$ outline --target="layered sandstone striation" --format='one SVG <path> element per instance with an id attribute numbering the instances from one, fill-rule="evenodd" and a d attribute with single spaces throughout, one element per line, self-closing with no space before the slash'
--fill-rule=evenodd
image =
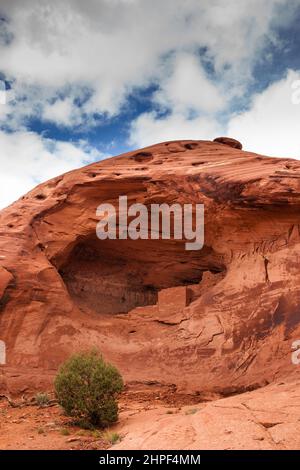
<path id="1" fill-rule="evenodd" d="M 96 163 L 61 176 L 42 184 L 0 213 L 0 340 L 5 341 L 7 364 L 0 369 L 0 388 L 2 393 L 39 389 L 49 383 L 59 364 L 73 352 L 96 347 L 119 368 L 127 382 L 173 384 L 177 389 L 197 393 L 201 397 L 220 397 L 257 388 L 298 373 L 291 361 L 291 346 L 293 341 L 300 338 L 300 281 L 299 256 L 300 162 L 288 159 L 269 158 L 240 150 L 240 146 L 231 142 L 177 141 L 161 144 Z M 117 207 L 119 195 L 126 195 L 129 203 L 140 202 L 148 206 L 152 203 L 205 204 L 205 245 L 200 251 L 187 251 L 181 240 L 99 240 L 96 236 L 97 206 L 105 201 Z"/>

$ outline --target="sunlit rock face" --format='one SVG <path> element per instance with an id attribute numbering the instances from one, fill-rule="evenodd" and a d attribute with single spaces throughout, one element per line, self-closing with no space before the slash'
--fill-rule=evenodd
<path id="1" fill-rule="evenodd" d="M 255 388 L 292 373 L 295 369 L 291 362 L 291 346 L 293 341 L 300 338 L 300 271 L 299 257 L 300 161 L 270 158 L 243 151 L 231 140 L 226 142 L 192 141 L 179 141 L 160 144 L 90 165 L 42 184 L 0 213 L 0 339 L 6 346 L 6 365 L 1 366 L 0 381 L 2 389 L 21 390 L 27 387 L 39 387 L 50 379 L 61 362 L 73 352 L 97 346 L 104 356 L 118 366 L 127 381 L 153 381 L 175 385 L 179 389 L 224 395 Z M 117 206 L 119 195 L 126 195 L 129 203 L 139 202 L 149 206 L 154 203 L 205 204 L 205 238 L 202 250 L 187 251 L 183 240 L 99 240 L 96 235 L 96 209 L 103 201 Z"/>

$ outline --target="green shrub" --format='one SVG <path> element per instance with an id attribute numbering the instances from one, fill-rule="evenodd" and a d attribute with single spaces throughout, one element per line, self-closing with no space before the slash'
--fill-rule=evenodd
<path id="1" fill-rule="evenodd" d="M 121 376 L 117 369 L 110 364 L 105 362 L 100 354 L 96 351 L 77 354 L 73 356 L 62 365 L 56 377 L 54 385 L 57 399 L 67 415 L 74 417 L 79 423 L 104 427 L 116 421 L 118 417 L 118 410 L 117 395 L 123 390 L 123 381 Z"/>

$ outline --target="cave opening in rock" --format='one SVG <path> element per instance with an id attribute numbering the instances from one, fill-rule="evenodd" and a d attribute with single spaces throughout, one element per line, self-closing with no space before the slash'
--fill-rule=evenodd
<path id="1" fill-rule="evenodd" d="M 222 272 L 224 267 L 220 258 L 209 246 L 197 251 L 186 251 L 184 242 L 171 240 L 108 240 L 100 241 L 96 236 L 91 236 L 84 239 L 78 240 L 71 250 L 67 259 L 59 268 L 59 272 L 72 298 L 81 309 L 102 314 L 113 314 L 126 313 L 138 306 L 156 305 L 159 291 L 170 287 L 198 285 L 202 278 L 203 272 L 208 271 L 215 273 Z"/>

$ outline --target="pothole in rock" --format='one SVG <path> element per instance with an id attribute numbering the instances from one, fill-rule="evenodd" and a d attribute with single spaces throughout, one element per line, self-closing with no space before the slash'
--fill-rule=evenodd
<path id="1" fill-rule="evenodd" d="M 209 247 L 205 247 L 199 251 L 185 251 L 184 243 L 165 240 L 109 240 L 101 241 L 94 237 L 90 237 L 77 243 L 73 248 L 67 259 L 59 267 L 59 272 L 71 296 L 81 309 L 90 309 L 99 314 L 109 314 L 126 313 L 136 307 L 153 305 L 157 303 L 159 290 L 180 286 L 190 286 L 189 296 L 192 302 L 200 293 L 201 280 L 204 272 L 221 273 L 225 270 L 220 256 Z"/>

